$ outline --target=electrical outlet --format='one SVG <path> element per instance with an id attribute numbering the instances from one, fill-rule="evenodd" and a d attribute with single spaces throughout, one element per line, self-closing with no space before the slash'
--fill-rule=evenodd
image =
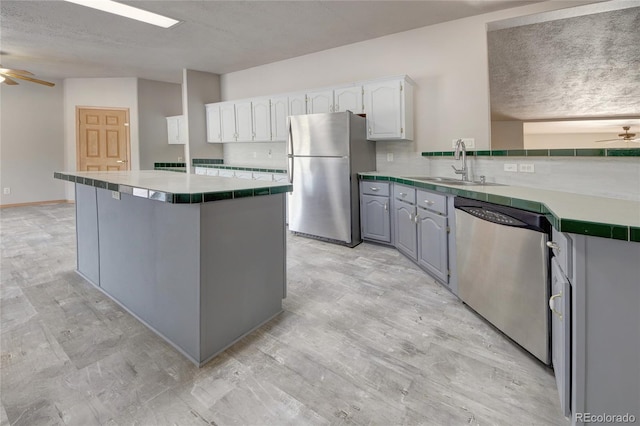
<path id="1" fill-rule="evenodd" d="M 3 194 L 5 195 L 9 195 L 11 194 L 11 190 L 10 187 L 7 187 L 3 188 Z"/>
<path id="2" fill-rule="evenodd" d="M 121 198 L 120 192 L 116 191 L 111 191 L 111 194 L 113 199 L 120 200 Z"/>
<path id="3" fill-rule="evenodd" d="M 475 148 L 475 140 L 474 138 L 458 138 L 452 140 L 452 148 L 455 148 L 457 141 L 460 139 L 464 142 L 466 150 Z"/>
<path id="4" fill-rule="evenodd" d="M 387 153 L 387 162 L 392 162 L 394 161 L 394 157 L 393 153 Z"/>
<path id="5" fill-rule="evenodd" d="M 521 172 L 530 173 L 534 173 L 534 164 L 528 163 L 521 163 L 523 164 L 519 164 L 519 171 Z"/>
<path id="6" fill-rule="evenodd" d="M 504 166 L 504 171 L 511 172 L 516 172 L 518 171 L 518 167 L 517 164 L 507 163 L 505 163 Z"/>

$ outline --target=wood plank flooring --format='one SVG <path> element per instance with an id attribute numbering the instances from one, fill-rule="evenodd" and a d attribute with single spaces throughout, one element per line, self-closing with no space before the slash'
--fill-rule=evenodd
<path id="1" fill-rule="evenodd" d="M 1 392 L 0 425 L 327 425 L 568 425 L 560 413 L 553 372 L 504 337 L 394 249 L 365 243 L 352 249 L 294 236 L 288 236 L 288 296 L 284 303 L 285 312 L 199 369 L 75 273 L 75 225 L 73 204 L 8 208 L 0 211 L 1 262 L 0 266 Z"/>

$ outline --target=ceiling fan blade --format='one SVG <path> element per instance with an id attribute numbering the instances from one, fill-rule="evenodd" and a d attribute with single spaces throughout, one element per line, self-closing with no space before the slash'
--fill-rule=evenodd
<path id="1" fill-rule="evenodd" d="M 3 75 L 28 81 L 52 87 L 56 85 L 53 83 L 42 80 L 37 79 L 26 76 L 25 75 L 15 74 L 11 72 L 5 72 L 7 73 L 3 73 Z"/>
<path id="2" fill-rule="evenodd" d="M 600 143 L 612 143 L 618 141 L 623 141 L 623 139 L 619 138 L 615 139 L 599 140 L 593 142 Z"/>
<path id="3" fill-rule="evenodd" d="M 9 85 L 17 85 L 20 83 L 18 83 L 12 79 L 7 76 L 3 75 L 4 79 L 3 83 Z"/>
<path id="4" fill-rule="evenodd" d="M 11 69 L 5 68 L 1 68 L 0 66 L 0 73 L 11 73 L 24 75 L 33 76 L 34 74 L 28 71 L 24 70 Z"/>

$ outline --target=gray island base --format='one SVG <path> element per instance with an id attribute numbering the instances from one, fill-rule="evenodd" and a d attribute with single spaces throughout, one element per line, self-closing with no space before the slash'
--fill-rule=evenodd
<path id="1" fill-rule="evenodd" d="M 259 196 L 249 196 L 245 187 L 240 197 L 209 202 L 183 203 L 164 202 L 79 182 L 90 173 L 76 173 L 59 178 L 76 182 L 77 272 L 146 325 L 197 365 L 201 366 L 241 338 L 282 312 L 282 300 L 286 295 L 285 195 L 287 187 L 282 191 L 261 191 Z M 227 189 L 231 178 L 199 177 L 215 183 L 222 179 Z"/>

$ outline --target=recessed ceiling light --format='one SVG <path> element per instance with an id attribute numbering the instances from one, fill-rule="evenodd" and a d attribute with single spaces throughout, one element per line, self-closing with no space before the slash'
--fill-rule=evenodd
<path id="1" fill-rule="evenodd" d="M 65 0 L 65 1 L 88 7 L 140 21 L 165 28 L 169 28 L 180 22 L 180 21 L 157 14 L 124 4 L 109 0 Z"/>

